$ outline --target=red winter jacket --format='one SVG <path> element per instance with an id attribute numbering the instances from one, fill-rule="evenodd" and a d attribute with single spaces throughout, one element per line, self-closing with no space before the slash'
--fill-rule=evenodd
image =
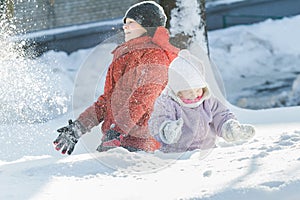
<path id="1" fill-rule="evenodd" d="M 148 126 L 148 122 L 155 101 L 167 84 L 167 73 L 170 62 L 177 56 L 179 49 L 173 46 L 169 42 L 169 35 L 167 30 L 163 27 L 158 27 L 153 37 L 145 36 L 133 39 L 120 45 L 112 52 L 114 55 L 113 60 L 109 67 L 106 77 L 104 92 L 93 105 L 88 108 L 79 116 L 78 120 L 89 130 L 103 121 L 102 130 L 104 135 L 113 123 L 115 130 L 125 135 L 121 145 L 125 147 L 132 147 L 148 151 L 152 151 L 159 149 L 160 145 L 149 133 Z"/>

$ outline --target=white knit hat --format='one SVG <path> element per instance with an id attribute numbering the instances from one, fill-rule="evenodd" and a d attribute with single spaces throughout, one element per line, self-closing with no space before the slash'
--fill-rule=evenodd
<path id="1" fill-rule="evenodd" d="M 178 55 L 171 63 L 169 67 L 168 76 L 168 86 L 176 95 L 179 91 L 186 90 L 187 90 L 195 88 L 206 88 L 207 84 L 204 77 L 205 71 L 203 64 L 199 59 L 191 54 L 188 50 L 185 49 L 180 51 Z"/>

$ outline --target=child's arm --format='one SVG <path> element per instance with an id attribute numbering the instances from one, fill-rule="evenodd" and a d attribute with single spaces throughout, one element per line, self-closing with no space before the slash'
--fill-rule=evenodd
<path id="1" fill-rule="evenodd" d="M 221 137 L 222 135 L 222 127 L 225 122 L 231 119 L 236 119 L 236 118 L 233 112 L 230 111 L 229 108 L 228 108 L 216 98 L 215 97 L 211 97 L 208 101 L 208 106 L 209 104 L 212 114 L 212 123 L 216 133 L 217 133 L 217 135 Z"/>
<path id="2" fill-rule="evenodd" d="M 177 120 L 176 117 L 176 110 L 173 103 L 171 99 L 166 96 L 167 95 L 162 94 L 161 96 L 157 98 L 155 102 L 153 111 L 150 118 L 148 122 L 149 131 L 151 135 L 155 137 L 159 142 L 163 142 L 162 141 L 159 135 L 160 131 L 165 124 L 166 121 L 173 121 Z"/>
<path id="3" fill-rule="evenodd" d="M 231 142 L 241 140 L 248 140 L 252 138 L 255 134 L 255 129 L 252 125 L 246 124 L 240 124 L 236 119 L 235 115 L 223 104 L 217 99 L 213 98 L 211 102 L 211 108 L 213 115 L 213 124 L 218 135 L 219 136 L 224 138 L 227 142 Z"/>

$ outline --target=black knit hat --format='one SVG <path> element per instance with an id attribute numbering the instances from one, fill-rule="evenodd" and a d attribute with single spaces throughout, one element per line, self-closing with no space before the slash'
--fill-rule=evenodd
<path id="1" fill-rule="evenodd" d="M 153 1 L 144 1 L 131 6 L 127 11 L 123 19 L 124 25 L 126 21 L 126 18 L 130 18 L 135 20 L 137 22 L 144 27 L 152 27 L 165 26 L 167 18 L 162 7 L 160 5 Z"/>

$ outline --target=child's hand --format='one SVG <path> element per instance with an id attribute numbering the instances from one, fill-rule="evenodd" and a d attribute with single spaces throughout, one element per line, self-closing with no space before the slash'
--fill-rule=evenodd
<path id="1" fill-rule="evenodd" d="M 78 120 L 72 121 L 73 120 L 69 120 L 69 125 L 66 126 L 58 129 L 57 132 L 59 132 L 59 136 L 53 141 L 56 150 L 59 151 L 62 149 L 62 154 L 64 154 L 66 153 L 70 155 L 73 151 L 75 147 L 75 146 L 82 134 L 86 132 L 85 128 L 84 128 Z"/>
<path id="2" fill-rule="evenodd" d="M 240 124 L 238 121 L 234 120 L 229 120 L 223 124 L 222 129 L 222 137 L 228 142 L 232 142 L 242 140 L 248 140 L 252 138 L 255 134 L 255 129 L 252 125 L 244 124 Z"/>
<path id="3" fill-rule="evenodd" d="M 175 121 L 172 121 L 166 122 L 165 126 L 163 128 L 160 132 L 160 137 L 163 142 L 167 144 L 172 144 L 178 142 L 179 139 L 182 133 L 183 119 L 181 118 Z"/>

